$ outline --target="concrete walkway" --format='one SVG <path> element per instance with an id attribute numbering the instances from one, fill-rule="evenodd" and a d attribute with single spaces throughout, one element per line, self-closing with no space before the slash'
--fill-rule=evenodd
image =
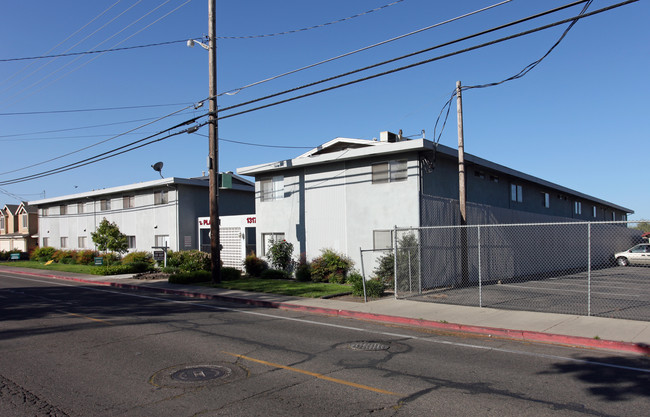
<path id="1" fill-rule="evenodd" d="M 132 275 L 108 276 L 98 276 L 2 266 L 0 272 L 4 271 L 38 277 L 45 277 L 131 289 L 138 289 L 208 299 L 214 299 L 264 307 L 369 320 L 457 332 L 466 332 L 496 337 L 638 353 L 650 356 L 650 322 L 608 318 L 472 307 L 385 298 L 366 303 L 333 299 L 316 299 L 185 285 L 170 284 L 165 280 L 145 280 L 133 279 Z"/>

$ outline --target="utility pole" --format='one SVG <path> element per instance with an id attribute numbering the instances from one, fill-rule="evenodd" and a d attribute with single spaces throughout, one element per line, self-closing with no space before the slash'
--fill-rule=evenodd
<path id="1" fill-rule="evenodd" d="M 456 85 L 457 105 L 458 141 L 458 159 L 459 181 L 459 199 L 461 234 L 461 285 L 464 287 L 469 285 L 468 244 L 466 206 L 466 183 L 464 159 L 464 144 L 463 121 L 462 105 L 461 82 L 457 81 Z"/>
<path id="2" fill-rule="evenodd" d="M 462 103 L 461 82 L 457 81 L 456 85 L 457 105 L 458 142 L 458 159 L 459 181 L 459 197 L 460 209 L 461 225 L 465 226 L 467 221 L 466 214 L 466 184 L 464 160 L 464 144 L 463 121 Z"/>
<path id="3" fill-rule="evenodd" d="M 213 283 L 218 283 L 221 281 L 220 236 L 220 226 L 218 201 L 219 197 L 218 171 L 219 167 L 218 160 L 218 129 L 217 106 L 217 77 L 216 32 L 216 0 L 208 0 L 209 4 L 209 107 L 209 187 L 210 235 L 211 259 L 211 278 Z"/>

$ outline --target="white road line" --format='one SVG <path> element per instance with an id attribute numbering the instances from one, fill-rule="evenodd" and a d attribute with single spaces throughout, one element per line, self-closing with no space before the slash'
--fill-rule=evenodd
<path id="1" fill-rule="evenodd" d="M 416 340 L 430 343 L 505 353 L 556 360 L 566 361 L 597 366 L 627 370 L 645 373 L 650 373 L 650 369 L 638 368 L 572 358 L 546 354 L 521 351 L 494 347 L 490 347 L 449 341 L 439 340 L 397 333 L 379 331 L 360 328 L 329 323 L 325 323 L 304 319 L 287 317 L 253 311 L 217 306 L 189 301 L 173 300 L 133 293 L 107 290 L 107 289 L 89 287 L 85 286 L 84 289 L 100 292 L 110 293 L 120 295 L 186 305 L 199 306 L 210 309 L 240 313 L 276 319 L 298 322 L 308 324 L 374 334 L 399 338 Z M 80 285 L 71 284 L 54 281 L 45 281 L 31 278 L 15 277 L 11 278 L 28 281 L 72 287 L 80 287 Z"/>

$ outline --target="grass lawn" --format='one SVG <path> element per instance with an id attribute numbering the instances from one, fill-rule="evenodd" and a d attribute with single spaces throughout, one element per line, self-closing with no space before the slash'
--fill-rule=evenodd
<path id="1" fill-rule="evenodd" d="M 281 294 L 283 295 L 315 298 L 351 292 L 352 287 L 347 285 L 324 283 L 302 282 L 286 280 L 265 279 L 257 278 L 241 278 L 243 279 L 230 281 L 223 281 L 217 286 L 220 288 L 267 293 Z M 196 285 L 208 286 L 212 286 L 212 283 L 202 283 Z"/>
<path id="2" fill-rule="evenodd" d="M 91 274 L 91 271 L 96 267 L 93 265 L 65 264 L 53 263 L 49 265 L 44 265 L 46 264 L 41 262 L 35 261 L 22 261 L 14 261 L 0 262 L 0 267 L 5 266 L 9 266 L 29 268 L 37 269 L 50 270 L 79 273 L 87 274 Z"/>

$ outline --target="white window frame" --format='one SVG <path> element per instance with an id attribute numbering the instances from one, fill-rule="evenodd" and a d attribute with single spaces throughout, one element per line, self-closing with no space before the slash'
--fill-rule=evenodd
<path id="1" fill-rule="evenodd" d="M 43 237 L 42 240 L 42 247 L 48 247 L 49 245 L 49 238 L 47 237 Z"/>
<path id="2" fill-rule="evenodd" d="M 160 190 L 154 192 L 154 205 L 159 205 L 168 204 L 169 200 L 168 194 L 168 190 Z"/>
<path id="3" fill-rule="evenodd" d="M 165 246 L 169 247 L 169 235 L 155 235 L 154 239 L 155 243 L 155 247 L 156 246 L 162 247 Z"/>
<path id="4" fill-rule="evenodd" d="M 0 230 L 4 231 L 5 227 L 5 218 L 4 216 L 0 216 Z"/>
<path id="5" fill-rule="evenodd" d="M 63 248 L 67 248 L 68 246 L 68 238 L 65 236 L 61 236 L 60 239 L 60 247 Z"/>
<path id="6" fill-rule="evenodd" d="M 29 214 L 25 213 L 21 215 L 22 227 L 23 228 L 27 228 L 28 226 L 28 215 Z"/>
<path id="7" fill-rule="evenodd" d="M 109 198 L 100 200 L 100 211 L 110 211 L 111 209 L 111 199 L 107 199 Z"/>
<path id="8" fill-rule="evenodd" d="M 408 177 L 408 160 L 404 159 L 375 163 L 371 165 L 371 180 L 373 184 L 391 183 L 392 182 L 406 181 Z"/>
<path id="9" fill-rule="evenodd" d="M 79 214 L 84 213 L 84 208 L 85 204 L 84 202 L 81 202 L 77 203 L 77 213 Z"/>
<path id="10" fill-rule="evenodd" d="M 125 209 L 130 208 L 134 208 L 135 206 L 135 196 L 133 195 L 124 195 L 122 201 L 123 199 L 123 208 Z"/>
<path id="11" fill-rule="evenodd" d="M 273 176 L 273 177 L 264 179 L 260 181 L 260 201 L 263 202 L 278 200 L 284 198 L 284 176 L 280 175 L 281 176 Z"/>
<path id="12" fill-rule="evenodd" d="M 59 214 L 62 215 L 67 215 L 68 213 L 68 209 L 67 205 L 60 205 L 59 208 Z"/>
<path id="13" fill-rule="evenodd" d="M 523 187 L 520 185 L 512 183 L 511 186 L 511 201 L 521 203 L 523 202 Z"/>
<path id="14" fill-rule="evenodd" d="M 78 240 L 77 247 L 81 249 L 87 248 L 86 247 L 87 237 L 85 236 L 78 236 Z"/>
<path id="15" fill-rule="evenodd" d="M 132 235 L 127 235 L 127 244 L 128 249 L 135 249 L 136 247 L 136 236 Z"/>
<path id="16" fill-rule="evenodd" d="M 281 232 L 270 232 L 261 234 L 262 240 L 262 256 L 265 256 L 268 250 L 269 243 L 273 244 L 286 239 L 285 237 L 285 233 Z"/>

